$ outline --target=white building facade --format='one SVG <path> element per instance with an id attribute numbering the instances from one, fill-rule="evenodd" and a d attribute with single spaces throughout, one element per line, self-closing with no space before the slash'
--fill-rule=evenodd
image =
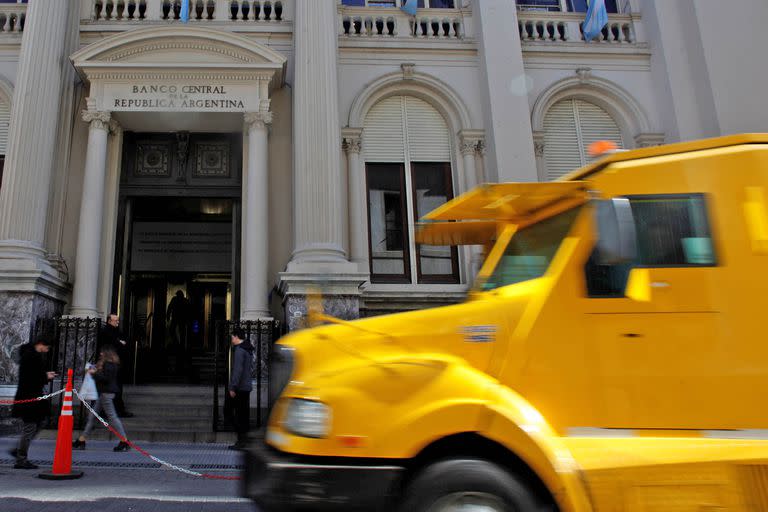
<path id="1" fill-rule="evenodd" d="M 278 318 L 294 329 L 303 325 L 309 292 L 323 290 L 326 311 L 344 319 L 460 301 L 471 284 L 480 256 L 470 248 L 421 247 L 414 242 L 414 222 L 431 209 L 483 182 L 551 180 L 587 162 L 586 146 L 598 139 L 611 139 L 625 149 L 746 131 L 767 131 L 768 66 L 761 66 L 768 6 L 764 0 L 738 0 L 734 6 L 714 0 L 610 0 L 609 24 L 597 40 L 585 42 L 580 32 L 587 0 L 421 0 L 415 18 L 399 10 L 400 0 L 190 0 L 190 21 L 181 23 L 181 0 L 34 0 L 0 3 L 0 152 L 3 156 L 0 211 L 0 384 L 15 381 L 14 353 L 28 339 L 37 319 L 57 316 L 98 317 L 118 311 L 133 340 L 144 345 L 183 338 L 204 348 L 211 320 Z M 187 306 L 175 310 L 170 301 L 181 290 Z"/>

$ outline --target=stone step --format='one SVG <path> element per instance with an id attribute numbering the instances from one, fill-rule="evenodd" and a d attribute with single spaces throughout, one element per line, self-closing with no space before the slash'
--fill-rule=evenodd
<path id="1" fill-rule="evenodd" d="M 232 432 L 197 431 L 187 430 L 164 430 L 140 429 L 130 430 L 126 428 L 128 437 L 131 441 L 142 442 L 179 442 L 202 443 L 233 443 L 236 439 L 236 434 Z M 109 440 L 118 441 L 114 435 L 102 427 L 95 429 L 90 437 L 91 440 Z M 43 430 L 40 434 L 40 439 L 56 439 L 57 433 L 55 430 Z M 76 430 L 73 436 L 79 435 L 80 431 Z"/>

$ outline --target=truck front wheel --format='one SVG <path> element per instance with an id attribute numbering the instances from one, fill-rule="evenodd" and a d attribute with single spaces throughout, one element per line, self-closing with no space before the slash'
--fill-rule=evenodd
<path id="1" fill-rule="evenodd" d="M 477 459 L 449 459 L 432 464 L 419 472 L 406 488 L 400 512 L 548 512 L 556 509 L 553 505 L 539 496 L 531 485 L 497 465 L 488 461 Z"/>

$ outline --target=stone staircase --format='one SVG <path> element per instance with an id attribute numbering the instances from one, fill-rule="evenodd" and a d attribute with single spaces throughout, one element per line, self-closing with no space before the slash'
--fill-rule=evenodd
<path id="1" fill-rule="evenodd" d="M 232 443 L 236 438 L 234 432 L 213 432 L 213 385 L 203 385 L 159 384 L 155 385 L 125 386 L 124 397 L 127 408 L 135 416 L 121 419 L 129 439 L 138 441 L 169 442 Z M 90 438 L 104 440 L 117 438 L 98 423 Z M 224 390 L 222 386 L 219 391 L 220 415 L 224 397 Z M 56 437 L 56 432 L 51 430 L 44 433 L 45 437 Z M 80 405 L 76 403 L 74 414 L 78 418 Z"/>

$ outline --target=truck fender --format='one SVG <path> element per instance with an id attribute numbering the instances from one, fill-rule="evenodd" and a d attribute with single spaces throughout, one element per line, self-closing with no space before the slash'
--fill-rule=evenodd
<path id="1" fill-rule="evenodd" d="M 484 410 L 479 434 L 507 448 L 529 466 L 553 495 L 561 511 L 580 512 L 593 510 L 588 488 L 582 471 L 570 451 L 557 433 L 546 421 L 542 414 L 519 394 L 503 386 L 495 385 Z"/>

